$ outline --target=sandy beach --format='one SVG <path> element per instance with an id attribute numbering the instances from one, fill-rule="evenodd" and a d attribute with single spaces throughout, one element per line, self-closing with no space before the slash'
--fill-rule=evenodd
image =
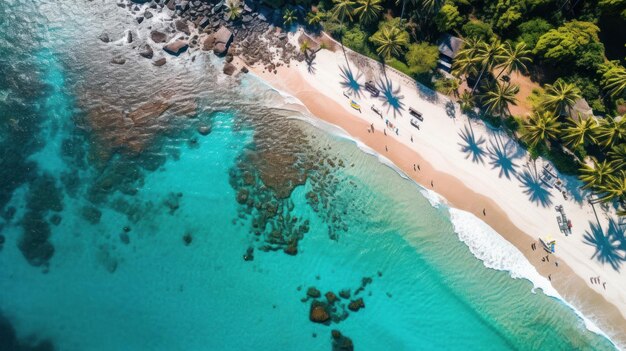
<path id="1" fill-rule="evenodd" d="M 481 120 L 469 119 L 461 113 L 458 105 L 446 97 L 430 91 L 391 69 L 382 70 L 380 65 L 347 50 L 350 63 L 348 69 L 343 51 L 319 50 L 311 68 L 304 62 L 279 67 L 276 73 L 263 71 L 262 67 L 250 67 L 252 72 L 275 88 L 299 99 L 310 114 L 341 128 L 353 137 L 387 158 L 419 184 L 440 194 L 450 206 L 470 212 L 487 223 L 508 241 L 516 246 L 544 277 L 548 278 L 561 296 L 604 331 L 621 348 L 626 347 L 626 280 L 620 272 L 594 258 L 595 247 L 586 243 L 583 237 L 596 220 L 592 207 L 578 189 L 576 180 L 564 178 L 568 199 L 555 189 L 544 186 L 536 177 L 533 163 L 523 149 L 501 131 L 489 129 Z M 389 92 L 375 98 L 363 89 L 349 92 L 347 73 L 362 86 L 367 81 L 377 82 L 379 89 Z M 560 204 L 572 224 L 571 234 L 567 236 L 560 232 L 555 208 Z M 556 239 L 556 252 L 548 257 L 538 238 Z M 595 209 L 602 227 L 606 231 L 611 214 L 596 204 Z M 410 124 L 409 106 L 421 112 L 424 120 L 416 128 Z M 537 159 L 536 168 L 540 173 L 544 161 Z M 351 107 L 352 100 L 360 105 L 360 111 Z M 382 117 L 372 110 L 372 105 L 382 112 Z M 398 104 L 396 110 L 386 101 Z M 297 45 L 295 36 L 289 39 Z"/>

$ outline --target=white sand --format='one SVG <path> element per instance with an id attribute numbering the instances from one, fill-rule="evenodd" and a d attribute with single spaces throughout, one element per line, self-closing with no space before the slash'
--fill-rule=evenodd
<path id="1" fill-rule="evenodd" d="M 383 106 L 383 98 L 373 98 L 363 89 L 360 97 L 352 97 L 361 107 L 361 112 L 350 108 L 350 100 L 343 95 L 348 89 L 342 86 L 341 68 L 346 66 L 344 55 L 339 48 L 336 52 L 322 50 L 317 53 L 311 73 L 305 63 L 292 63 L 290 68 L 283 68 L 278 75 L 263 73 L 258 68 L 254 71 L 271 84 L 297 97 L 306 96 L 296 84 L 283 82 L 286 75 L 299 75 L 303 85 L 307 84 L 315 90 L 316 95 L 303 102 L 312 111 L 312 103 L 322 104 L 330 99 L 345 108 L 336 114 L 348 114 L 364 121 L 364 127 L 373 123 L 376 131 L 385 130 L 385 122 L 369 108 L 374 105 L 383 112 L 383 116 L 399 128 L 399 136 L 387 128 L 387 138 L 392 138 L 413 150 L 437 172 L 448 174 L 457 179 L 474 192 L 492 200 L 501 208 L 514 226 L 534 239 L 550 237 L 556 239 L 556 254 L 552 255 L 549 263 L 541 263 L 541 246 L 537 243 L 537 251 L 530 252 L 530 241 L 511 240 L 545 276 L 552 274 L 553 283 L 558 277 L 558 269 L 547 269 L 541 265 L 553 265 L 555 259 L 569 267 L 580 277 L 575 283 L 563 282 L 554 286 L 569 302 L 599 324 L 619 345 L 624 337 L 626 313 L 626 277 L 608 265 L 591 258 L 596 248 L 584 243 L 583 235 L 596 220 L 591 206 L 586 199 L 576 203 L 570 193 L 567 200 L 554 188 L 542 187 L 550 191 L 550 205 L 544 206 L 531 201 L 516 174 L 510 174 L 510 179 L 501 174 L 499 167 L 494 167 L 488 150 L 498 146 L 506 148 L 515 165 L 515 173 L 520 174 L 526 170 L 534 174 L 532 165 L 526 153 L 502 132 L 490 130 L 480 121 L 472 120 L 472 127 L 476 140 L 486 140 L 481 146 L 486 153 L 483 157 L 484 163 L 476 163 L 463 152 L 460 145 L 463 141 L 460 135 L 468 125 L 468 118 L 461 113 L 458 105 L 442 95 L 431 93 L 437 100 L 432 102 L 421 96 L 415 82 L 389 68 L 385 74 L 401 98 L 404 108 L 395 118 L 392 109 Z M 361 69 L 355 62 L 350 61 L 350 67 L 362 86 L 366 80 L 380 81 L 386 79 L 378 63 L 360 58 Z M 555 205 L 562 205 L 573 225 L 572 234 L 567 237 L 559 231 L 556 218 Z M 581 281 L 585 282 L 588 288 L 598 293 L 620 313 L 610 313 L 606 307 L 600 308 L 596 298 L 587 299 L 585 295 L 597 295 L 584 287 Z M 410 125 L 409 106 L 419 111 L 425 116 L 419 130 Z M 452 203 L 456 207 L 464 207 L 483 218 L 482 209 L 488 207 L 476 197 L 477 203 L 471 205 L 472 199 L 462 206 Z M 608 228 L 608 218 L 613 215 L 604 211 L 596 204 L 596 210 L 604 231 Z M 589 277 L 600 277 L 601 282 L 606 282 L 606 290 L 601 284 L 592 284 Z M 439 179 L 434 177 L 434 190 L 445 195 L 446 190 L 437 188 Z M 497 229 L 488 211 L 484 220 Z M 452 114 L 446 113 L 446 103 L 454 108 Z M 413 177 L 429 188 L 431 182 Z M 536 164 L 540 172 L 543 163 L 539 159 Z M 355 54 L 346 49 L 349 58 Z M 297 45 L 295 37 L 291 37 L 292 42 Z M 327 120 L 329 116 L 317 116 Z M 381 140 L 387 140 L 379 132 Z M 356 139 L 362 139 L 352 133 Z M 500 232 L 506 239 L 506 233 Z M 616 321 L 616 314 L 621 321 Z"/>

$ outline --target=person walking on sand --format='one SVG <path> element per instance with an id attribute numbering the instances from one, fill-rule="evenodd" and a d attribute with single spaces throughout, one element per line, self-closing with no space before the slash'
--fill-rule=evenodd
<path id="1" fill-rule="evenodd" d="M 605 291 L 606 289 L 606 282 L 602 282 L 604 283 L 602 284 Z"/>
<path id="2" fill-rule="evenodd" d="M 388 153 L 388 148 L 386 144 L 385 149 Z"/>
<path id="3" fill-rule="evenodd" d="M 431 182 L 431 187 L 434 187 L 434 184 L 432 179 Z"/>
<path id="4" fill-rule="evenodd" d="M 421 170 L 419 165 L 418 163 L 417 168 L 419 170 Z"/>
<path id="5" fill-rule="evenodd" d="M 384 135 L 386 136 L 387 135 L 386 130 L 385 128 L 384 130 Z"/>
<path id="6" fill-rule="evenodd" d="M 414 171 L 416 171 L 416 166 L 417 165 L 413 164 Z"/>
<path id="7" fill-rule="evenodd" d="M 410 139 L 412 143 L 413 141 L 413 137 L 411 135 Z"/>
<path id="8" fill-rule="evenodd" d="M 486 210 L 487 209 L 483 208 L 483 212 L 482 210 L 484 216 L 486 216 Z"/>
<path id="9" fill-rule="evenodd" d="M 548 277 L 549 281 L 551 281 L 551 274 L 549 274 Z"/>

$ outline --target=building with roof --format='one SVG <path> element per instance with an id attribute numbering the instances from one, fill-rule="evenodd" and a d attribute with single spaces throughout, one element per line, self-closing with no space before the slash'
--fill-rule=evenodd
<path id="1" fill-rule="evenodd" d="M 438 68 L 450 74 L 452 67 L 453 61 L 462 47 L 463 41 L 462 39 L 448 34 L 443 34 L 438 40 L 439 55 Z"/>

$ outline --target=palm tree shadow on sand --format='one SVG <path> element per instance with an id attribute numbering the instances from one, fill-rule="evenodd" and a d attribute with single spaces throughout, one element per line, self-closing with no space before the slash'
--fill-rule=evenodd
<path id="1" fill-rule="evenodd" d="M 400 87 L 394 89 L 392 81 L 385 77 L 381 77 L 377 83 L 378 89 L 382 92 L 380 97 L 383 101 L 383 106 L 387 107 L 387 113 L 392 109 L 394 117 L 398 114 L 401 114 L 401 110 L 404 110 L 404 103 L 400 100 L 404 99 L 404 95 L 400 95 Z"/>
<path id="2" fill-rule="evenodd" d="M 499 168 L 499 177 L 505 176 L 507 179 L 511 179 L 511 175 L 516 175 L 516 171 L 517 165 L 512 161 L 515 156 L 515 151 L 511 145 L 512 141 L 510 140 L 505 143 L 504 144 L 499 135 L 495 135 L 494 140 L 490 141 L 490 144 L 487 148 L 490 158 L 490 163 L 493 169 Z"/>
<path id="3" fill-rule="evenodd" d="M 536 175 L 525 169 L 518 177 L 525 194 L 528 195 L 530 201 L 544 207 L 549 207 L 552 203 L 551 194 L 546 188 L 540 178 Z"/>
<path id="4" fill-rule="evenodd" d="M 463 130 L 457 134 L 462 138 L 463 142 L 457 144 L 461 147 L 461 151 L 466 155 L 465 158 L 467 159 L 471 158 L 472 162 L 484 164 L 484 158 L 486 154 L 485 149 L 481 146 L 487 141 L 481 136 L 477 141 L 470 124 L 469 128 L 466 124 Z"/>
<path id="5" fill-rule="evenodd" d="M 618 243 L 619 248 L 623 251 L 625 255 L 624 260 L 626 260 L 626 221 L 620 224 L 619 220 L 614 220 L 616 219 L 611 218 L 609 222 L 609 226 L 608 233 L 610 237 Z"/>
<path id="6" fill-rule="evenodd" d="M 344 66 L 340 67 L 342 80 L 341 85 L 344 89 L 348 90 L 350 94 L 357 97 L 361 97 L 361 85 L 358 80 L 361 80 L 362 76 L 361 72 L 359 72 L 355 75 L 349 67 Z"/>
<path id="7" fill-rule="evenodd" d="M 613 269 L 619 272 L 622 264 L 625 259 L 620 253 L 620 242 L 616 240 L 611 234 L 610 231 L 605 234 L 601 228 L 597 223 L 590 223 L 590 230 L 586 231 L 583 237 L 583 242 L 586 244 L 594 247 L 595 251 L 591 258 L 596 259 L 603 264 L 607 263 L 610 264 Z"/>

